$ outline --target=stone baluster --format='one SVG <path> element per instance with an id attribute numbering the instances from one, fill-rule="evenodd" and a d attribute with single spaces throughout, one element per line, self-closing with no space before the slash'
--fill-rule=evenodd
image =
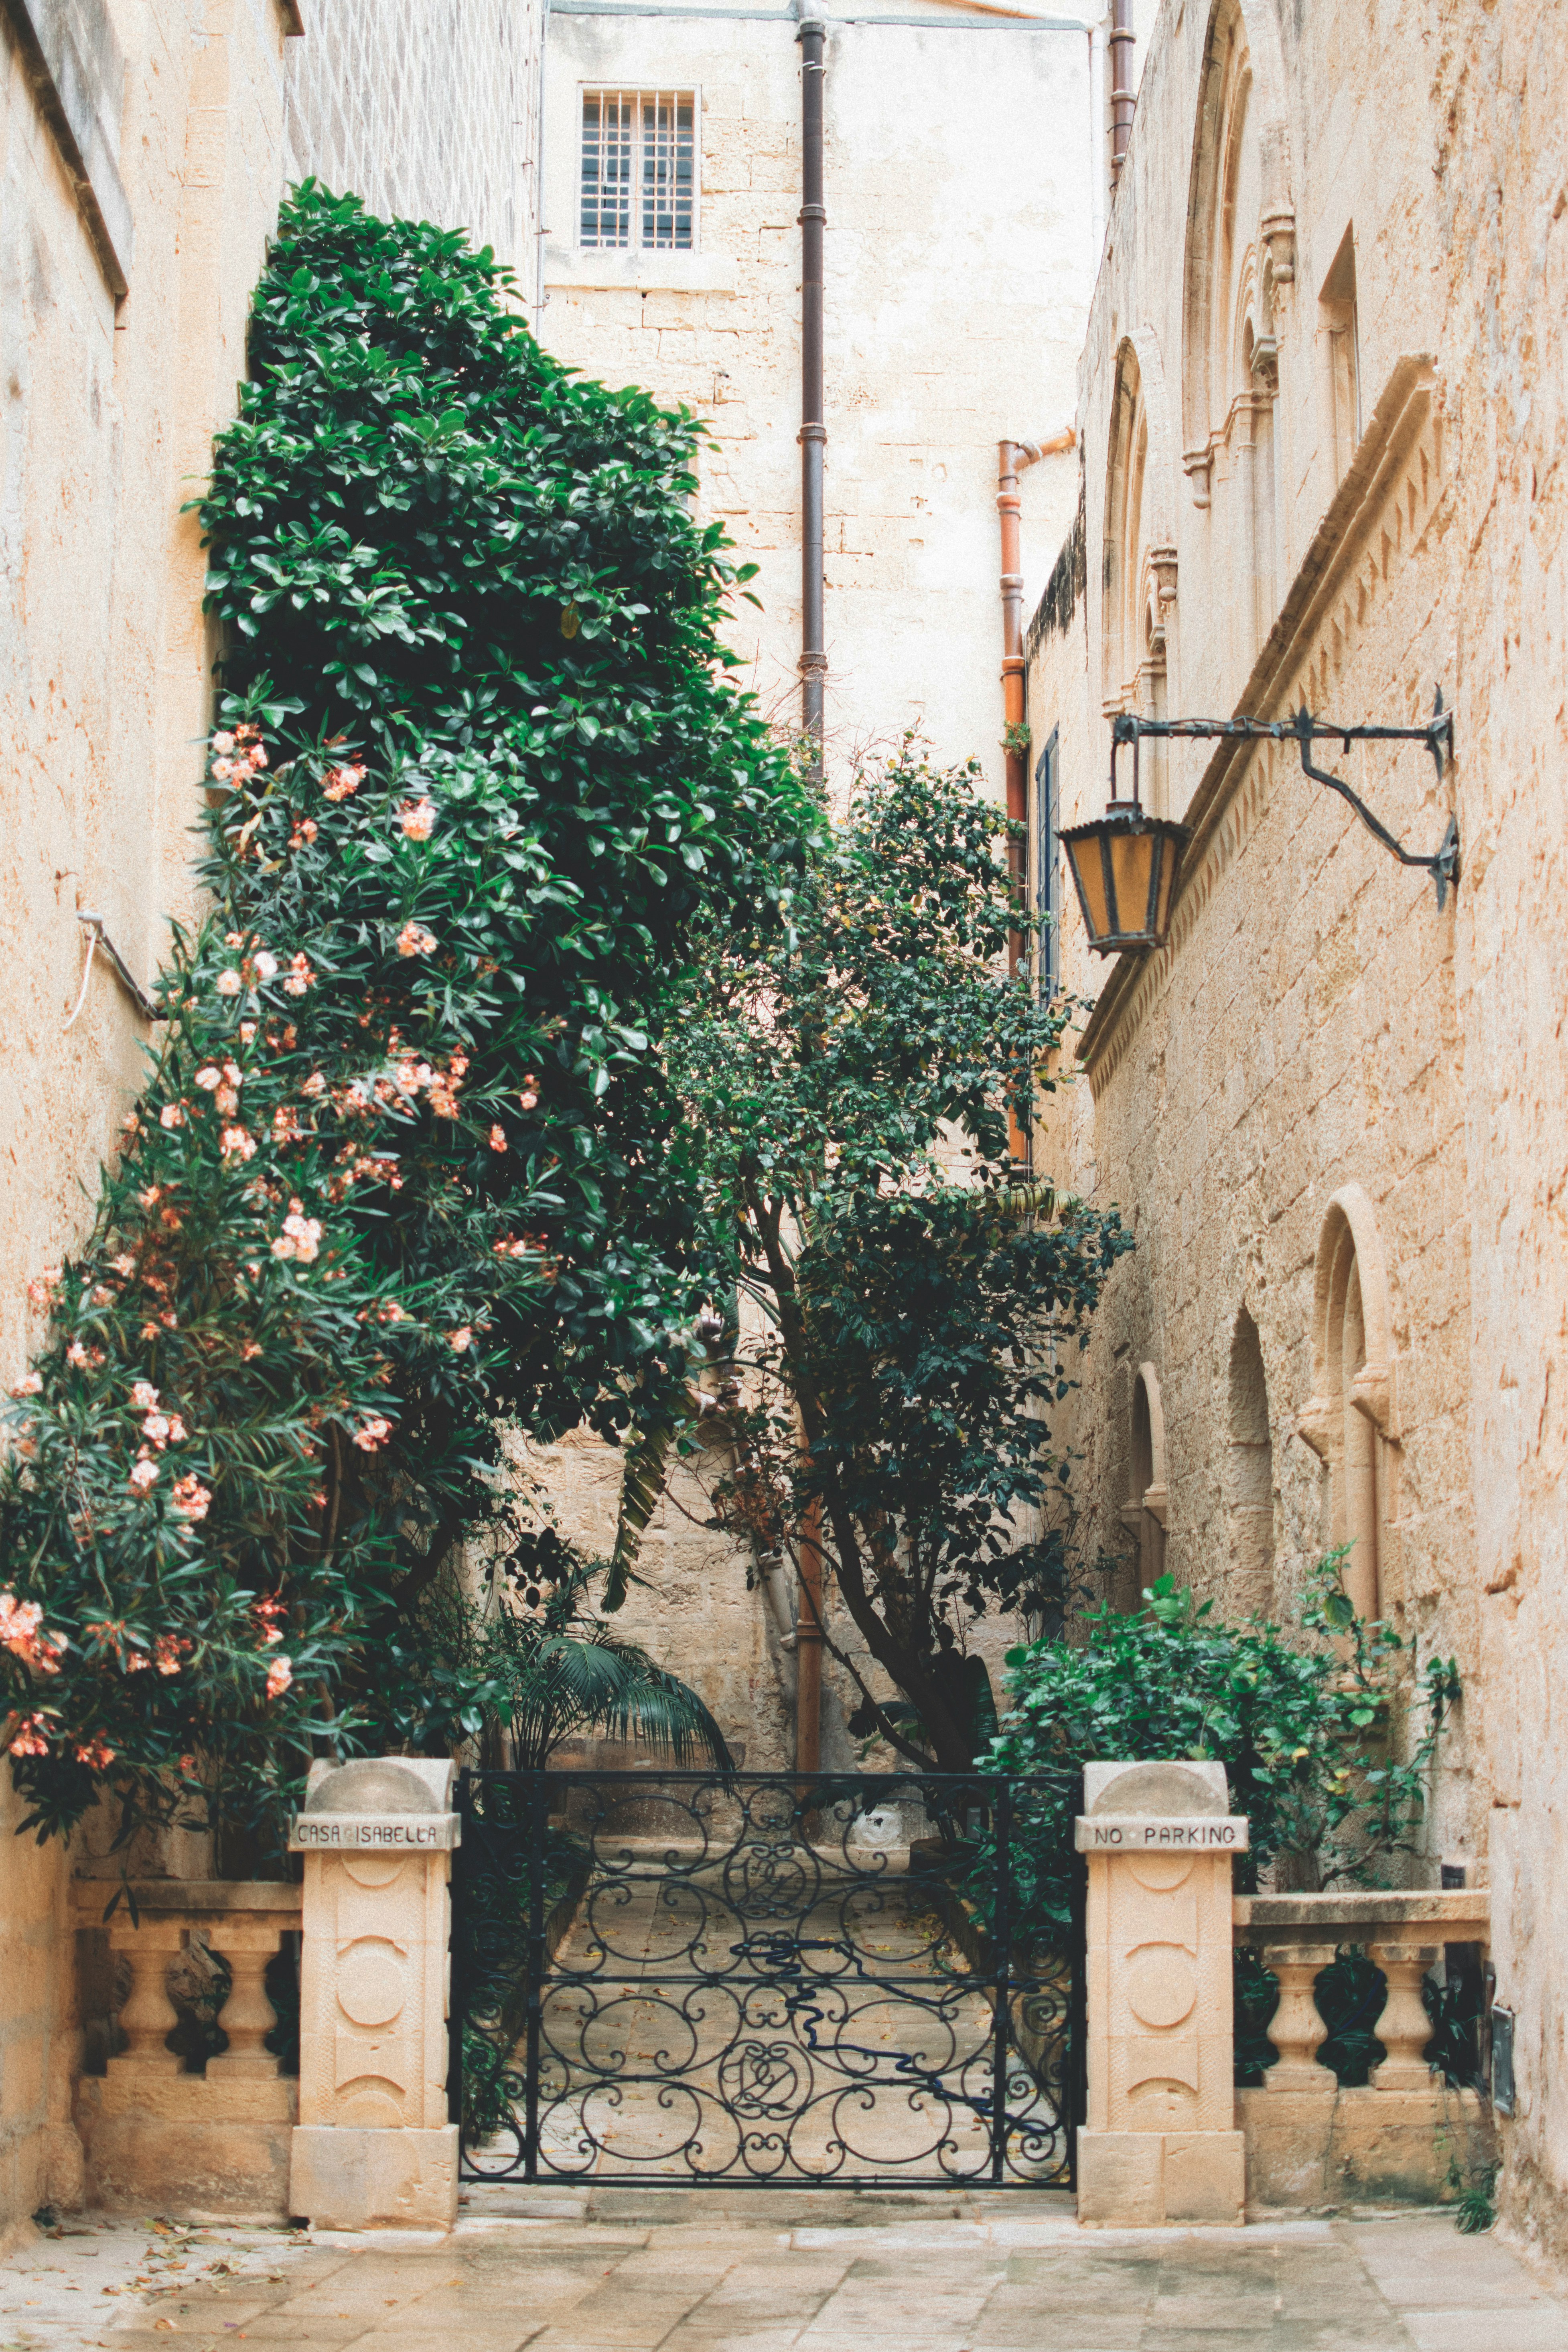
<path id="1" fill-rule="evenodd" d="M 132 1990 L 119 2015 L 119 2025 L 128 2042 L 127 2050 L 109 2062 L 110 2077 L 180 2074 L 184 2070 L 184 2058 L 163 2046 L 179 2021 L 178 2012 L 168 1990 L 167 1979 L 173 1959 L 184 1947 L 184 1929 L 180 1925 L 144 1916 L 136 1927 L 122 1909 L 110 1924 L 110 1951 L 127 1955 L 132 1971 Z"/>
<path id="2" fill-rule="evenodd" d="M 280 2063 L 265 2046 L 265 2039 L 275 2028 L 278 2018 L 265 1990 L 265 1970 L 280 1946 L 282 1930 L 276 1923 L 263 1919 L 249 1921 L 241 1916 L 223 1919 L 206 1931 L 206 1942 L 227 1962 L 233 1985 L 218 2018 L 228 2041 L 228 2050 L 207 2062 L 208 2080 L 275 2078 Z"/>
<path id="3" fill-rule="evenodd" d="M 1368 2077 L 1374 2089 L 1391 2091 L 1426 2091 L 1430 2086 L 1431 2072 L 1422 2053 L 1433 2032 L 1422 1995 L 1423 1979 L 1439 1956 L 1439 1946 L 1381 1941 L 1369 1946 L 1372 1958 L 1387 1979 L 1387 2002 L 1374 2030 L 1388 2054 Z"/>
<path id="4" fill-rule="evenodd" d="M 1271 2092 L 1302 2092 L 1332 2096 L 1336 2087 L 1334 2075 L 1315 2060 L 1327 2031 L 1317 2011 L 1314 1990 L 1316 1977 L 1335 1958 L 1335 1945 L 1290 1943 L 1264 1946 L 1261 1954 L 1263 1964 L 1274 1973 L 1279 1988 L 1279 2005 L 1268 2026 L 1268 2037 L 1279 2053 L 1278 2062 L 1265 2072 L 1264 2084 Z"/>

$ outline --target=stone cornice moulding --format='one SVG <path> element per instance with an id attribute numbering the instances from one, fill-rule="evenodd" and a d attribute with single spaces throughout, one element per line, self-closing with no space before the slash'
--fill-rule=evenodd
<path id="1" fill-rule="evenodd" d="M 1264 719 L 1288 716 L 1289 690 L 1309 664 L 1314 636 L 1379 520 L 1395 475 L 1432 413 L 1436 394 L 1433 360 L 1427 354 L 1402 355 L 1392 370 L 1349 467 L 1321 519 L 1233 711 Z M 1143 1015 L 1163 988 L 1216 877 L 1210 871 L 1226 814 L 1248 777 L 1263 772 L 1251 754 L 1268 746 L 1232 739 L 1219 741 L 1207 761 L 1184 814 L 1192 834 L 1179 870 L 1167 943 L 1159 949 L 1120 956 L 1079 1037 L 1078 1055 L 1097 1094 L 1115 1071 Z"/>
<path id="2" fill-rule="evenodd" d="M 118 171 L 118 155 L 126 64 L 101 0 L 0 0 L 40 111 L 49 127 L 107 283 L 117 300 L 128 293 L 133 239 L 132 209 Z"/>

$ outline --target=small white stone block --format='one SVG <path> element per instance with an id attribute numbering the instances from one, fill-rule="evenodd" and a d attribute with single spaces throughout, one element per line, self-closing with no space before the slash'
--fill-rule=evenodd
<path id="1" fill-rule="evenodd" d="M 353 2231 L 385 2227 L 453 2227 L 458 2212 L 458 2130 L 455 2124 L 430 2129 L 305 2126 L 296 2127 L 291 2136 L 289 2202 L 290 2213 L 306 2218 L 314 2228 Z"/>

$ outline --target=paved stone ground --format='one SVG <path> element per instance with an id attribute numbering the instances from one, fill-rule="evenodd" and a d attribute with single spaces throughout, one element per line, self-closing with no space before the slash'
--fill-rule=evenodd
<path id="1" fill-rule="evenodd" d="M 1242 2231 L 1080 2232 L 1065 2196 L 854 2197 L 834 2192 L 758 2197 L 742 2192 L 552 2192 L 527 2199 L 479 2190 L 448 2240 L 410 2231 L 354 2240 L 299 2232 L 73 2223 L 27 2247 L 0 2273 L 0 2352 L 145 2352 L 176 2341 L 205 2351 L 238 2342 L 321 2352 L 1568 2352 L 1568 2310 L 1493 2239 L 1460 2237 L 1446 2214 L 1266 2225 Z"/>

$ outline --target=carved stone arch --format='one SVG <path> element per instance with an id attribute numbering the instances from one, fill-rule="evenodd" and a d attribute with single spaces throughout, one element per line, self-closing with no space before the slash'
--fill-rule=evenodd
<path id="1" fill-rule="evenodd" d="M 1352 1545 L 1344 1582 L 1361 1615 L 1381 1614 L 1400 1424 L 1392 1306 L 1376 1209 L 1362 1187 L 1352 1184 L 1335 1192 L 1325 1214 L 1316 1256 L 1312 1337 L 1313 1393 L 1297 1424 L 1302 1436 L 1324 1462 L 1330 1481 L 1330 1542 Z"/>
<path id="2" fill-rule="evenodd" d="M 1170 624 L 1176 593 L 1174 440 L 1161 351 L 1153 331 L 1145 325 L 1123 338 L 1117 355 L 1108 424 L 1100 616 L 1102 699 L 1107 709 L 1135 709 L 1143 716 L 1163 717 Z M 1156 752 L 1147 776 L 1147 798 L 1162 814 L 1163 767 Z"/>
<path id="3" fill-rule="evenodd" d="M 1168 1513 L 1168 1493 L 1164 1424 L 1159 1377 L 1152 1364 L 1146 1361 L 1137 1366 L 1131 1392 L 1130 1458 L 1131 1491 L 1119 1516 L 1136 1543 L 1140 1590 L 1151 1587 L 1163 1570 Z"/>
<path id="4" fill-rule="evenodd" d="M 1274 12 L 1265 0 L 1215 0 L 1200 75 L 1190 173 L 1184 287 L 1182 391 L 1183 462 L 1199 506 L 1208 505 L 1214 436 L 1223 426 L 1231 387 L 1216 379 L 1230 359 L 1232 261 L 1237 240 L 1259 251 L 1260 340 L 1270 341 L 1275 306 L 1294 277 L 1294 228 L 1284 66 Z M 1234 210 L 1245 141 L 1255 146 L 1258 164 L 1256 217 L 1237 221 Z"/>

